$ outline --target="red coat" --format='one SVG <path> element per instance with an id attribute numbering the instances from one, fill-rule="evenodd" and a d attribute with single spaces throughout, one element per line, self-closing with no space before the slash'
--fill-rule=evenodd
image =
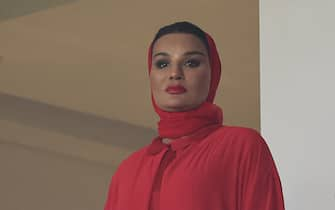
<path id="1" fill-rule="evenodd" d="M 160 138 L 155 139 L 152 143 L 136 152 L 122 162 L 112 179 L 106 203 L 105 210 L 284 210 L 284 204 L 280 179 L 269 149 L 263 138 L 253 129 L 229 126 L 222 126 L 214 129 L 209 133 L 198 132 L 195 136 L 175 140 L 169 145 L 162 143 Z"/>

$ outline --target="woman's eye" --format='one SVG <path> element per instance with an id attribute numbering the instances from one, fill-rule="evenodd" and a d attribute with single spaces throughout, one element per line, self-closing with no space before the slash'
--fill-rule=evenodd
<path id="1" fill-rule="evenodd" d="M 157 61 L 155 64 L 156 68 L 161 69 L 162 69 L 168 66 L 168 62 L 166 61 Z"/>
<path id="2" fill-rule="evenodd" d="M 185 66 L 192 68 L 198 67 L 200 65 L 200 61 L 193 59 L 189 60 L 188 59 L 185 63 Z"/>

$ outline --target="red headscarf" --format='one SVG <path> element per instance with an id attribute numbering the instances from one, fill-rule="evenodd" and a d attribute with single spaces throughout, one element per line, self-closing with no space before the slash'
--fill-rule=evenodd
<path id="1" fill-rule="evenodd" d="M 171 138 L 176 138 L 189 135 L 202 128 L 211 125 L 221 125 L 223 121 L 223 114 L 221 108 L 217 106 L 213 103 L 215 96 L 217 88 L 219 84 L 221 73 L 221 64 L 219 56 L 217 51 L 216 46 L 214 41 L 210 35 L 206 33 L 206 36 L 209 47 L 209 57 L 211 69 L 211 79 L 208 97 L 200 106 L 195 109 L 179 112 L 168 112 L 161 109 L 157 106 L 151 92 L 152 103 L 154 108 L 160 119 L 158 123 L 158 131 L 160 137 Z M 148 55 L 148 69 L 150 75 L 152 63 L 152 43 L 149 48 Z"/>

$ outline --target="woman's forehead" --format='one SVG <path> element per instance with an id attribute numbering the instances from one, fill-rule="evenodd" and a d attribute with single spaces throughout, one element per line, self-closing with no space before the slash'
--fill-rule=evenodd
<path id="1" fill-rule="evenodd" d="M 178 53 L 196 51 L 204 53 L 202 54 L 207 54 L 207 51 L 205 46 L 199 38 L 194 35 L 190 34 L 178 33 L 171 33 L 173 34 L 168 34 L 161 37 L 156 41 L 153 47 L 153 56 L 154 54 L 163 52 L 168 54 L 173 53 Z"/>

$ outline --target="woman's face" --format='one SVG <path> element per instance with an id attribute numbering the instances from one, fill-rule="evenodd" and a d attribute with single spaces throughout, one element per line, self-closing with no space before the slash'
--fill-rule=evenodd
<path id="1" fill-rule="evenodd" d="M 150 80 L 153 96 L 158 107 L 166 111 L 175 112 L 189 110 L 197 107 L 206 100 L 209 91 L 211 74 L 209 60 L 207 50 L 205 46 L 197 36 L 191 34 L 173 33 L 171 34 L 163 35 L 154 43 L 152 54 L 152 64 L 150 76 Z"/>

